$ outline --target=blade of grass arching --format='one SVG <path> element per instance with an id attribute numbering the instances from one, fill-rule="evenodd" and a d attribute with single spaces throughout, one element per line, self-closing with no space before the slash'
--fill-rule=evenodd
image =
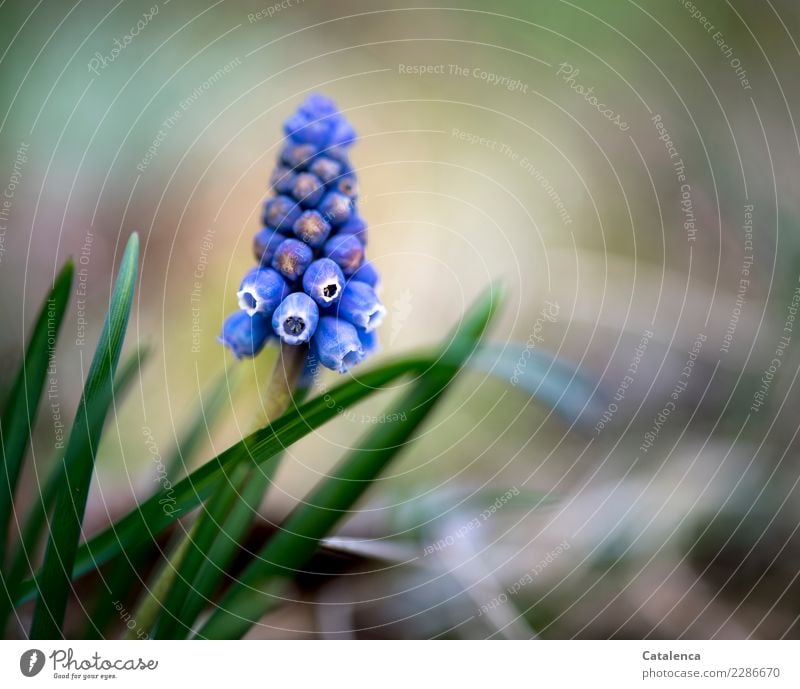
<path id="1" fill-rule="evenodd" d="M 260 590 L 265 586 L 269 592 L 280 590 L 281 583 L 289 580 L 313 555 L 321 541 L 350 510 L 379 474 L 408 442 L 439 400 L 458 372 L 477 346 L 498 306 L 498 294 L 496 288 L 485 294 L 460 326 L 459 331 L 445 346 L 442 359 L 449 363 L 432 368 L 418 379 L 386 417 L 405 419 L 402 423 L 377 424 L 339 464 L 326 479 L 322 480 L 302 503 L 295 508 L 284 524 L 226 593 L 216 610 L 196 635 L 200 638 L 229 639 L 241 638 L 271 607 L 275 599 L 270 593 Z"/>
<path id="2" fill-rule="evenodd" d="M 13 607 L 10 603 L 18 594 L 20 586 L 25 577 L 32 575 L 32 563 L 41 539 L 42 532 L 47 516 L 53 507 L 62 476 L 57 465 L 48 474 L 23 523 L 21 534 L 8 569 L 7 584 L 11 595 L 0 604 L 0 631 L 4 630 L 8 615 Z M 141 367 L 151 353 L 148 347 L 142 347 L 127 358 L 121 365 L 114 384 L 114 398 L 116 402 L 125 396 L 130 389 Z M 60 456 L 55 459 L 58 464 L 61 460 Z"/>
<path id="3" fill-rule="evenodd" d="M 222 485 L 221 474 L 240 462 L 251 462 L 259 466 L 271 460 L 285 448 L 309 434 L 348 408 L 373 394 L 404 375 L 423 372 L 432 368 L 449 365 L 448 358 L 453 354 L 427 351 L 413 356 L 405 356 L 386 363 L 340 385 L 300 406 L 228 448 L 167 490 L 162 489 L 126 515 L 79 547 L 73 572 L 75 579 L 107 562 L 121 551 L 153 538 L 181 516 L 204 501 Z M 18 605 L 31 599 L 37 590 L 34 581 L 30 579 L 24 582 L 14 602 Z"/>
<path id="4" fill-rule="evenodd" d="M 61 638 L 61 627 L 71 585 L 71 578 L 97 449 L 106 415 L 113 397 L 113 381 L 128 322 L 136 280 L 138 255 L 138 236 L 134 233 L 128 241 L 111 298 L 109 309 L 90 368 L 64 455 L 61 468 L 62 483 L 56 501 L 43 566 L 37 578 L 38 597 L 31 628 L 31 638 Z"/>
<path id="5" fill-rule="evenodd" d="M 376 368 L 354 379 L 333 388 L 328 392 L 294 409 L 266 427 L 256 431 L 207 462 L 167 490 L 162 489 L 109 527 L 79 547 L 72 578 L 76 578 L 103 564 L 123 550 L 153 538 L 181 516 L 196 507 L 222 486 L 222 473 L 230 471 L 234 465 L 244 461 L 260 465 L 270 460 L 286 447 L 309 434 L 329 420 L 401 376 L 439 365 L 435 356 L 428 353 L 413 357 L 404 357 Z M 30 579 L 24 582 L 15 601 L 17 605 L 29 600 L 36 593 L 36 584 Z"/>
<path id="6" fill-rule="evenodd" d="M 55 343 L 68 303 L 74 268 L 72 261 L 68 260 L 57 276 L 51 290 L 40 311 L 23 361 L 7 399 L 0 420 L 0 447 L 2 451 L 2 467 L 0 471 L 0 566 L 5 562 L 9 523 L 13 509 L 14 494 L 24 456 L 51 361 L 55 354 Z"/>

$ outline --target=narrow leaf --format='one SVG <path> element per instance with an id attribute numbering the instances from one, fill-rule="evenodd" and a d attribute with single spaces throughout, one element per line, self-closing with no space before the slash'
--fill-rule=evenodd
<path id="1" fill-rule="evenodd" d="M 14 495 L 22 464 L 46 378 L 51 367 L 51 359 L 55 354 L 55 342 L 67 307 L 74 269 L 72 261 L 68 260 L 56 278 L 49 294 L 40 311 L 24 358 L 8 397 L 0 421 L 0 447 L 2 451 L 2 467 L 0 471 L 0 564 L 4 563 L 9 529 L 9 522 L 13 509 Z"/>
<path id="2" fill-rule="evenodd" d="M 13 607 L 11 602 L 16 596 L 24 577 L 32 574 L 32 563 L 40 542 L 43 528 L 47 517 L 53 507 L 61 479 L 60 464 L 62 457 L 55 458 L 58 466 L 54 467 L 42 483 L 43 487 L 32 501 L 32 505 L 25 519 L 20 538 L 8 569 L 8 574 L 5 579 L 10 595 L 0 602 L 0 631 L 4 630 L 7 620 L 7 616 Z M 149 356 L 149 349 L 143 346 L 124 361 L 115 380 L 115 403 L 128 392 L 141 366 Z"/>
<path id="3" fill-rule="evenodd" d="M 138 253 L 138 236 L 134 233 L 130 238 L 123 256 L 108 312 L 92 362 L 62 462 L 62 481 L 56 501 L 43 567 L 36 581 L 39 594 L 31 629 L 31 638 L 60 638 L 62 622 L 71 585 L 71 577 L 97 449 L 106 415 L 113 398 L 113 381 L 128 322 L 136 280 Z"/>

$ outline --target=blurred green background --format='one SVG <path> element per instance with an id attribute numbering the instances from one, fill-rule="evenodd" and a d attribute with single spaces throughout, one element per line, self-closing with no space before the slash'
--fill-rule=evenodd
<path id="1" fill-rule="evenodd" d="M 297 600 L 265 619 L 254 636 L 551 637 L 798 637 L 800 609 L 796 436 L 798 340 L 789 320 L 798 279 L 798 5 L 794 2 L 574 1 L 417 3 L 293 0 L 266 2 L 162 0 L 158 2 L 3 3 L 0 9 L 0 186 L 5 188 L 0 254 L 2 385 L 7 388 L 33 317 L 57 268 L 71 254 L 79 261 L 76 300 L 57 352 L 57 381 L 35 434 L 36 465 L 46 467 L 57 441 L 53 405 L 71 419 L 109 298 L 114 265 L 131 230 L 143 239 L 142 275 L 127 345 L 152 345 L 153 354 L 125 405 L 120 401 L 101 449 L 86 523 L 93 530 L 127 509 L 156 482 L 156 464 L 145 444 L 148 428 L 166 455 L 204 390 L 227 368 L 236 380 L 222 422 L 209 433 L 203 455 L 222 450 L 254 427 L 274 352 L 236 366 L 215 340 L 223 317 L 234 308 L 238 279 L 252 263 L 250 245 L 286 118 L 307 93 L 319 90 L 334 98 L 361 136 L 352 154 L 360 176 L 362 213 L 370 224 L 370 257 L 380 269 L 389 316 L 380 334 L 384 355 L 438 340 L 489 281 L 503 278 L 511 294 L 494 340 L 530 342 L 531 367 L 548 351 L 574 367 L 596 392 L 571 415 L 558 414 L 513 384 L 474 373 L 463 376 L 421 438 L 378 484 L 341 533 L 359 540 L 357 551 L 297 591 Z M 391 392 L 325 427 L 290 450 L 261 516 L 273 524 L 347 448 Z M 484 508 L 477 503 L 513 488 L 521 492 L 478 527 L 456 537 Z M 753 403 L 783 337 L 789 338 L 760 406 Z M 411 547 L 415 558 L 381 559 L 373 549 L 387 544 Z M 674 404 L 647 452 L 639 449 L 670 400 Z M 426 556 L 423 548 L 449 536 L 453 543 Z M 22 477 L 29 495 L 36 490 L 37 476 Z M 615 404 L 605 427 L 596 424 Z M 509 593 L 530 572 L 532 581 Z"/>

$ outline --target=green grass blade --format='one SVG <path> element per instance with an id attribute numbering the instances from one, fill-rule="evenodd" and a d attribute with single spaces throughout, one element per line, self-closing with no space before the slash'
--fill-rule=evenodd
<path id="1" fill-rule="evenodd" d="M 291 514 L 285 523 L 226 593 L 215 612 L 198 633 L 198 637 L 223 639 L 240 638 L 255 624 L 272 605 L 274 598 L 259 589 L 265 586 L 274 591 L 279 580 L 291 578 L 315 552 L 321 539 L 328 535 L 369 487 L 377 476 L 410 440 L 476 347 L 498 306 L 498 294 L 492 289 L 480 299 L 461 324 L 458 332 L 445 346 L 441 364 L 430 369 L 416 381 L 390 413 L 405 422 L 378 425 L 368 432 L 359 444 L 311 493 Z"/>
<path id="2" fill-rule="evenodd" d="M 270 472 L 254 469 L 246 480 L 241 492 L 241 498 L 234 506 L 223 527 L 219 536 L 208 551 L 206 558 L 198 572 L 179 615 L 184 628 L 179 629 L 180 638 L 185 638 L 224 577 L 248 531 L 253 518 L 269 486 L 277 465 L 272 463 Z"/>
<path id="3" fill-rule="evenodd" d="M 158 639 L 183 638 L 190 628 L 191 622 L 182 616 L 182 611 L 193 589 L 193 579 L 206 560 L 206 554 L 220 535 L 224 522 L 234 507 L 241 490 L 245 488 L 245 483 L 250 477 L 249 467 L 245 465 L 237 465 L 233 470 L 228 483 L 211 498 L 197 520 L 197 527 L 192 535 L 191 542 L 164 601 L 162 615 L 153 636 Z"/>
<path id="4" fill-rule="evenodd" d="M 242 462 L 250 462 L 258 466 L 270 460 L 286 447 L 309 434 L 348 407 L 357 403 L 403 375 L 440 365 L 432 354 L 422 354 L 417 357 L 405 357 L 386 364 L 333 388 L 327 393 L 309 401 L 281 417 L 272 424 L 254 432 L 199 468 L 167 490 L 162 489 L 118 521 L 79 547 L 75 560 L 73 579 L 107 562 L 122 550 L 152 539 L 175 520 L 200 504 L 222 486 L 223 472 L 230 472 L 233 466 Z M 26 580 L 14 602 L 19 604 L 31 598 L 37 592 L 34 581 Z"/>
<path id="5" fill-rule="evenodd" d="M 62 483 L 57 497 L 43 566 L 36 580 L 39 594 L 31 629 L 31 638 L 60 638 L 63 618 L 71 585 L 71 578 L 96 452 L 106 415 L 113 398 L 113 381 L 129 318 L 136 281 L 138 254 L 138 236 L 134 233 L 129 240 L 123 256 L 106 318 L 78 407 L 76 418 L 70 433 L 61 468 Z"/>
<path id="6" fill-rule="evenodd" d="M 74 268 L 72 261 L 68 260 L 56 278 L 49 294 L 40 311 L 24 358 L 8 397 L 0 421 L 0 448 L 2 452 L 2 468 L 0 472 L 0 566 L 5 562 L 9 523 L 13 509 L 14 493 L 25 453 L 55 346 L 55 342 L 68 304 Z"/>
<path id="7" fill-rule="evenodd" d="M 0 604 L 0 631 L 4 630 L 8 615 L 13 607 L 9 601 L 14 599 L 24 578 L 32 574 L 32 564 L 40 541 L 47 516 L 53 507 L 61 479 L 61 472 L 55 467 L 48 474 L 25 519 L 21 535 L 8 568 L 8 574 L 5 580 L 11 595 Z M 115 402 L 126 395 L 135 379 L 142 365 L 148 358 L 150 351 L 147 347 L 142 347 L 123 362 L 116 377 L 114 387 Z M 62 457 L 58 457 L 55 461 L 60 462 Z"/>

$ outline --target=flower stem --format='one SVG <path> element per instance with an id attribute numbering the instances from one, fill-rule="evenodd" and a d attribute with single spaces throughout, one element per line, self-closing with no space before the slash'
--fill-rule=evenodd
<path id="1" fill-rule="evenodd" d="M 263 425 L 271 423 L 281 416 L 288 408 L 291 402 L 298 382 L 302 373 L 308 350 L 306 346 L 293 346 L 282 343 L 280 352 L 272 372 L 266 392 L 266 403 L 263 409 L 264 413 Z"/>

